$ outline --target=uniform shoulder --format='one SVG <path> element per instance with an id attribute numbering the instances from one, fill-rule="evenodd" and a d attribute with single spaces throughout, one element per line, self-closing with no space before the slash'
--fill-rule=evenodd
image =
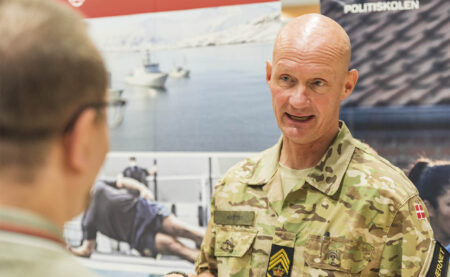
<path id="1" fill-rule="evenodd" d="M 274 153 L 278 152 L 277 151 L 277 145 L 274 146 L 256 154 L 239 162 L 234 165 L 227 171 L 219 182 L 217 186 L 222 186 L 227 183 L 236 182 L 240 182 L 248 184 L 257 184 L 262 183 L 267 180 L 267 178 L 271 176 L 273 169 Z"/>
<path id="2" fill-rule="evenodd" d="M 226 183 L 252 177 L 257 169 L 261 157 L 261 153 L 258 153 L 258 154 L 252 157 L 247 158 L 238 162 L 231 167 L 227 171 L 223 176 L 219 183 Z"/>
<path id="3" fill-rule="evenodd" d="M 347 175 L 350 177 L 359 177 L 359 182 L 365 186 L 369 187 L 378 191 L 381 195 L 390 199 L 394 202 L 394 206 L 398 208 L 411 198 L 417 195 L 418 191 L 401 169 L 391 164 L 390 162 L 379 155 L 369 146 L 355 139 L 355 150 L 347 171 Z"/>

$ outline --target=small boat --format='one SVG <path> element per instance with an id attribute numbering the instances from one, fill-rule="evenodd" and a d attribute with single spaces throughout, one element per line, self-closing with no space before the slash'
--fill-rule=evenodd
<path id="1" fill-rule="evenodd" d="M 160 71 L 158 63 L 152 63 L 150 59 L 150 55 L 148 51 L 143 61 L 143 65 L 135 69 L 133 73 L 125 78 L 126 83 L 133 85 L 140 86 L 159 88 L 163 88 L 167 79 L 168 74 Z"/>
<path id="2" fill-rule="evenodd" d="M 188 78 L 190 73 L 190 70 L 187 69 L 182 67 L 183 66 L 177 66 L 169 73 L 170 77 L 175 78 Z"/>

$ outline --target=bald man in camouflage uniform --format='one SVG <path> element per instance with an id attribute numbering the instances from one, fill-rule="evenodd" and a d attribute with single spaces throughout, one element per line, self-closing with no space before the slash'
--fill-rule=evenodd
<path id="1" fill-rule="evenodd" d="M 350 95 L 358 79 L 357 70 L 348 70 L 351 53 L 349 38 L 343 29 L 333 20 L 321 15 L 305 15 L 291 21 L 280 32 L 274 45 L 273 64 L 267 61 L 267 81 L 271 90 L 274 112 L 283 136 L 276 145 L 255 157 L 234 165 L 216 186 L 212 201 L 211 218 L 196 266 L 198 276 L 424 276 L 428 273 L 439 276 L 446 274 L 446 253 L 434 240 L 427 213 L 417 191 L 401 171 L 379 156 L 369 147 L 354 138 L 339 117 L 340 102 Z"/>

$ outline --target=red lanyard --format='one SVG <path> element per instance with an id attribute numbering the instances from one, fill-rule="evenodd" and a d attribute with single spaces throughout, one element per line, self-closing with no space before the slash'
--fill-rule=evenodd
<path id="1" fill-rule="evenodd" d="M 19 226 L 10 224 L 0 223 L 0 230 L 16 233 L 37 237 L 53 241 L 58 243 L 62 245 L 63 246 L 65 245 L 64 241 L 60 238 L 50 233 L 36 229 L 24 227 Z"/>

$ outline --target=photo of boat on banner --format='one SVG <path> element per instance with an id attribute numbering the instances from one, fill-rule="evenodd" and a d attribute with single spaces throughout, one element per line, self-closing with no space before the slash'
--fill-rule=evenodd
<path id="1" fill-rule="evenodd" d="M 135 69 L 133 73 L 125 78 L 126 83 L 133 85 L 147 87 L 160 88 L 164 88 L 166 80 L 167 80 L 168 74 L 160 71 L 159 64 L 151 61 L 149 51 L 147 51 L 143 60 L 142 66 Z"/>
<path id="2" fill-rule="evenodd" d="M 121 121 L 111 129 L 111 151 L 256 151 L 273 142 L 279 136 L 269 103 L 270 95 L 264 81 L 264 61 L 270 59 L 272 44 L 280 27 L 281 2 L 270 2 L 175 11 L 87 19 L 92 37 L 106 59 L 111 81 L 111 91 L 121 91 L 120 99 L 127 102 L 122 110 Z M 249 109 L 248 103 L 253 101 L 265 104 Z M 257 129 L 264 131 L 263 136 L 252 137 Z"/>

